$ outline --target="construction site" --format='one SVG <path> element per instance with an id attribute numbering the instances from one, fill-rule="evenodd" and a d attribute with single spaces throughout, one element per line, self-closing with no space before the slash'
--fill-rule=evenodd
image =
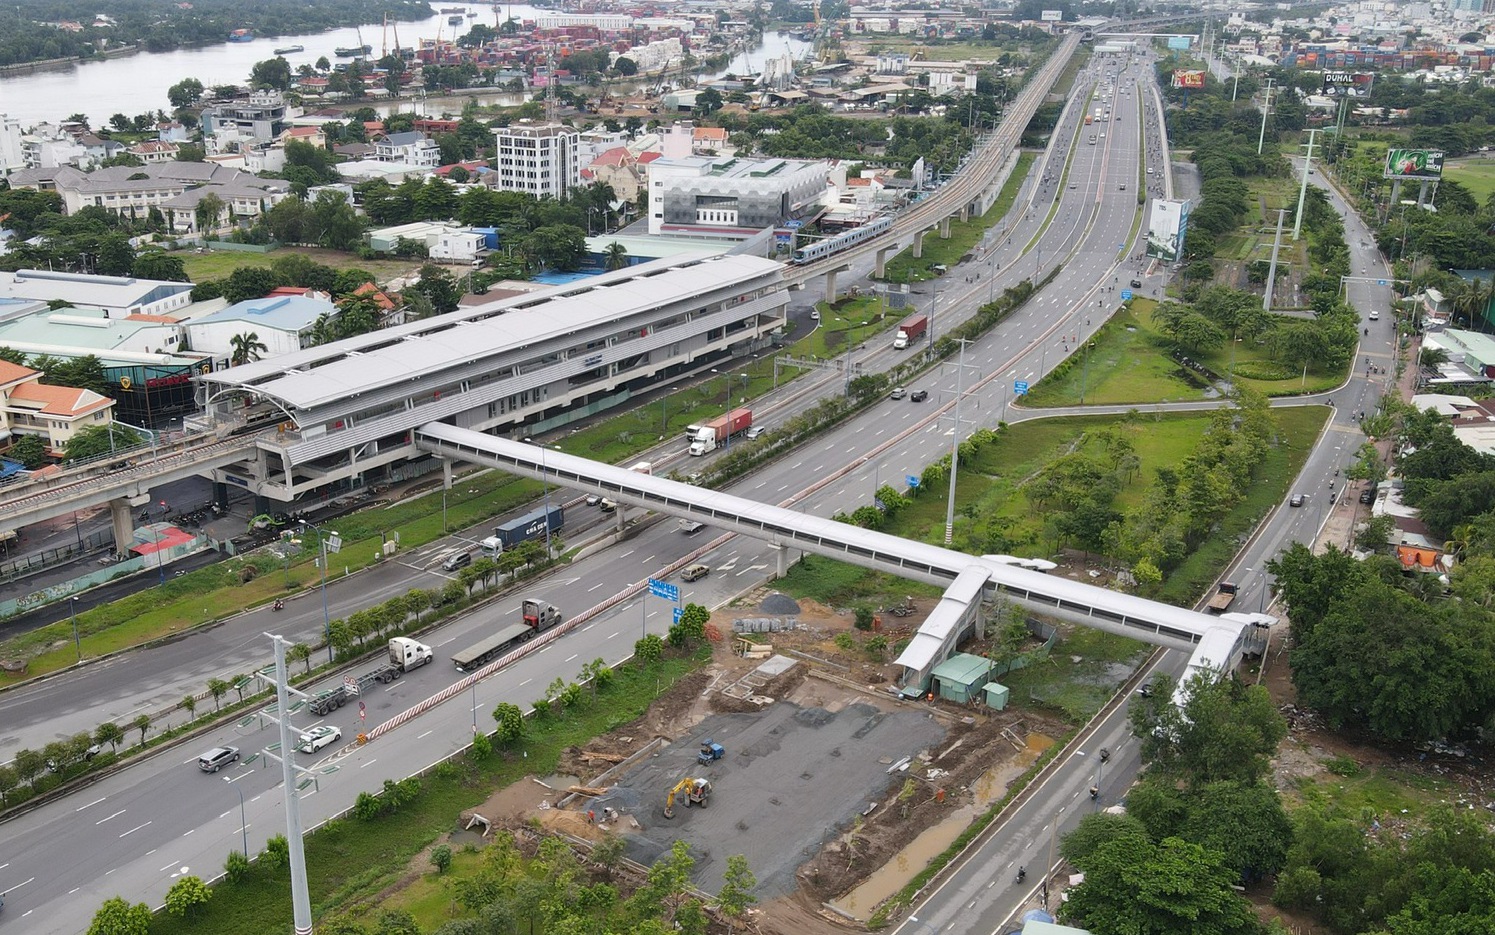
<path id="1" fill-rule="evenodd" d="M 721 639 L 711 664 L 666 691 L 645 716 L 567 752 L 555 777 L 541 777 L 501 790 L 479 810 L 500 826 L 532 823 L 582 841 L 596 841 L 609 832 L 621 835 L 629 859 L 648 867 L 678 839 L 687 842 L 696 861 L 693 883 L 708 894 L 718 891 L 729 855 L 744 854 L 758 881 L 759 929 L 780 932 L 830 931 L 862 922 L 948 845 L 1068 728 L 1057 718 L 942 702 L 900 700 L 889 690 L 896 667 L 845 651 L 835 636 L 852 630 L 852 616 L 804 600 L 785 630 Z M 739 617 L 763 618 L 757 603 L 716 612 L 712 622 L 728 635 Z M 906 626 L 916 627 L 928 609 L 915 606 Z"/>

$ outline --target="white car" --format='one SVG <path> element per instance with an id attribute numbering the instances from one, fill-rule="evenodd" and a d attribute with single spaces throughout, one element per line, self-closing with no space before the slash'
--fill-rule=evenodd
<path id="1" fill-rule="evenodd" d="M 340 729 L 334 726 L 324 725 L 313 728 L 300 736 L 297 748 L 302 753 L 311 754 L 339 740 L 342 735 Z"/>

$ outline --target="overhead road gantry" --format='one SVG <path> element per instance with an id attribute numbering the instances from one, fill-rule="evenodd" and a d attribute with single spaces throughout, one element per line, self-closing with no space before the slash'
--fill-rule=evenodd
<path id="1" fill-rule="evenodd" d="M 1225 627 L 1238 632 L 1243 624 L 1036 571 L 1043 563 L 1003 556 L 975 556 L 792 510 L 793 498 L 778 506 L 760 502 L 446 424 L 430 423 L 415 429 L 413 441 L 418 448 L 452 461 L 465 461 L 607 497 L 620 505 L 615 517 L 620 527 L 625 523 L 625 507 L 641 508 L 699 521 L 768 542 L 777 551 L 777 574 L 784 575 L 794 549 L 945 587 L 947 593 L 898 662 L 905 666 L 905 685 L 925 678 L 982 619 L 981 605 L 1004 599 L 1053 617 L 1170 648 L 1193 652 L 1207 636 Z M 668 567 L 665 574 L 727 541 L 721 537 Z"/>

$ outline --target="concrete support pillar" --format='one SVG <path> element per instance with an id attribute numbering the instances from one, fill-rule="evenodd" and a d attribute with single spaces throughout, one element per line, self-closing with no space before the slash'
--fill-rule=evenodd
<path id="1" fill-rule="evenodd" d="M 913 240 L 913 254 L 914 258 L 922 258 L 923 243 L 925 235 L 927 231 L 921 230 L 914 235 Z"/>
<path id="2" fill-rule="evenodd" d="M 626 507 L 620 503 L 615 510 L 615 529 L 619 534 L 623 533 L 626 527 Z"/>
<path id="3" fill-rule="evenodd" d="M 885 263 L 887 255 L 894 248 L 890 246 L 877 250 L 875 256 L 875 265 L 874 276 L 881 279 L 885 274 Z"/>
<path id="4" fill-rule="evenodd" d="M 781 578 L 785 576 L 787 572 L 788 558 L 789 549 L 782 545 L 775 544 L 772 547 L 775 553 L 775 578 Z"/>
<path id="5" fill-rule="evenodd" d="M 214 481 L 212 485 L 212 497 L 213 501 L 222 511 L 226 513 L 228 509 L 228 488 L 227 484 L 221 481 Z"/>
<path id="6" fill-rule="evenodd" d="M 950 228 L 951 218 L 947 216 L 940 221 L 939 228 L 939 235 L 940 239 L 949 239 L 950 235 Z"/>
<path id="7" fill-rule="evenodd" d="M 109 501 L 110 513 L 115 546 L 114 551 L 121 554 L 125 553 L 128 547 L 133 541 L 134 520 L 132 507 L 128 498 L 122 497 Z"/>
<path id="8" fill-rule="evenodd" d="M 833 270 L 827 273 L 825 278 L 826 284 L 826 290 L 825 301 L 829 303 L 835 302 L 837 298 L 836 284 L 837 272 Z"/>
<path id="9" fill-rule="evenodd" d="M 453 463 L 450 459 L 442 458 L 442 476 L 443 488 L 447 490 L 451 489 L 453 485 Z"/>
<path id="10" fill-rule="evenodd" d="M 261 494 L 254 494 L 254 503 L 255 515 L 266 514 L 272 512 L 272 504 L 268 497 Z"/>
<path id="11" fill-rule="evenodd" d="M 969 205 L 963 205 L 960 210 L 959 217 L 961 222 L 965 222 L 969 220 L 970 213 L 970 209 Z"/>

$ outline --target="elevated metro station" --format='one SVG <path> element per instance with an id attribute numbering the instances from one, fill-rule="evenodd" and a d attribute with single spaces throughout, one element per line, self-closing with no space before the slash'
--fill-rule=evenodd
<path id="1" fill-rule="evenodd" d="M 785 322 L 789 297 L 780 263 L 758 257 L 729 255 L 652 261 L 532 296 L 511 297 L 201 377 L 206 411 L 192 428 L 219 435 L 260 429 L 254 458 L 213 470 L 214 480 L 249 491 L 262 503 L 291 500 L 317 489 L 350 487 L 419 475 L 435 466 L 413 446 L 412 429 L 437 420 L 480 432 L 540 432 L 627 402 L 634 394 L 702 365 L 765 348 Z"/>

